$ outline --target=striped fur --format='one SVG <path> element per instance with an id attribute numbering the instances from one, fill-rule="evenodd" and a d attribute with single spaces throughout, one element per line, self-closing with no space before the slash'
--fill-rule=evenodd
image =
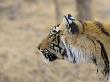
<path id="1" fill-rule="evenodd" d="M 109 68 L 110 52 L 110 30 L 108 26 L 104 24 L 97 21 L 89 21 L 79 20 L 73 19 L 71 15 L 70 14 L 66 16 L 65 15 L 63 21 L 58 25 L 51 29 L 49 35 L 39 44 L 38 49 L 42 52 L 43 55 L 46 54 L 46 59 L 53 61 L 57 59 L 63 59 L 68 61 L 72 63 L 94 63 L 97 67 L 97 72 L 102 74 L 104 76 L 100 78 L 106 79 L 105 80 L 105 82 L 108 80 L 109 72 L 110 66 Z M 48 54 L 47 52 L 48 50 Z M 43 52 L 44 51 L 46 52 Z"/>
<path id="2" fill-rule="evenodd" d="M 79 63 L 83 62 L 87 62 L 87 63 L 91 62 L 95 63 L 96 67 L 97 65 L 97 70 L 101 70 L 97 72 L 101 72 L 106 79 L 107 81 L 109 74 L 109 68 L 110 70 L 109 64 L 110 56 L 109 58 L 110 54 L 110 27 L 107 26 L 107 25 L 97 21 L 76 20 L 72 20 L 68 18 L 68 15 L 65 19 L 65 16 L 63 20 L 66 20 L 62 22 L 59 27 L 64 29 L 63 32 L 62 38 L 63 37 L 65 38 L 62 40 L 66 41 L 67 44 L 71 45 L 70 48 L 71 51 L 74 56 L 71 57 L 77 57 L 72 59 L 74 60 L 75 59 L 77 60 L 75 61 Z M 79 30 L 75 31 L 78 33 L 73 33 L 75 32 L 70 30 L 74 28 Z M 67 20 L 71 20 L 73 22 L 67 23 L 66 23 Z M 70 25 L 73 24 L 75 25 Z"/>

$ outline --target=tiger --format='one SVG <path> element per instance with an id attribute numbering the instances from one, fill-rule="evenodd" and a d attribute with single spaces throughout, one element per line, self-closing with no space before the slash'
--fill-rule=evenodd
<path id="1" fill-rule="evenodd" d="M 110 69 L 109 64 L 110 56 L 109 58 L 110 52 L 110 26 L 98 21 L 84 20 L 75 19 L 71 14 L 70 14 L 63 16 L 63 21 L 59 24 L 53 27 L 50 31 L 47 37 L 38 45 L 38 49 L 42 54 L 42 55 L 47 61 L 51 62 L 55 60 L 60 59 L 68 61 L 71 63 L 92 63 L 96 65 L 97 69 L 97 71 L 101 77 L 99 75 L 99 79 L 103 79 L 103 81 L 101 82 L 107 82 L 109 77 L 109 73 Z"/>

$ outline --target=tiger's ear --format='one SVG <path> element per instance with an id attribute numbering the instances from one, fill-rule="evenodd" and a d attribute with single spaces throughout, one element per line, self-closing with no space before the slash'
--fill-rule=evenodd
<path id="1" fill-rule="evenodd" d="M 69 15 L 64 16 L 63 21 L 64 24 L 69 26 L 75 19 L 71 14 L 67 14 Z"/>
<path id="2" fill-rule="evenodd" d="M 75 18 L 70 14 L 66 15 L 68 16 L 64 16 L 63 21 L 63 23 L 68 31 L 69 32 L 74 34 L 75 33 L 79 32 L 79 30 L 77 24 L 75 22 Z"/>

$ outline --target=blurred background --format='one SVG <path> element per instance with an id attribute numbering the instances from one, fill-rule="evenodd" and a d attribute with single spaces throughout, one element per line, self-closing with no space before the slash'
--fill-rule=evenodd
<path id="1" fill-rule="evenodd" d="M 103 21 L 107 20 L 108 22 L 110 19 L 110 0 L 0 0 L 0 82 L 101 82 L 97 80 L 96 72 L 96 68 L 94 65 L 90 64 L 78 64 L 80 65 L 71 64 L 67 62 L 62 60 L 56 61 L 50 64 L 46 64 L 42 59 L 40 54 L 36 47 L 48 33 L 51 28 L 62 20 L 62 17 L 66 14 L 70 13 L 75 17 L 79 19 L 86 19 Z"/>

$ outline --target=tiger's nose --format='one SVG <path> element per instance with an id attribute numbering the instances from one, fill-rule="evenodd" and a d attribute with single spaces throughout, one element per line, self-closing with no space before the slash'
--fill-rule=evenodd
<path id="1" fill-rule="evenodd" d="M 37 47 L 40 51 L 40 48 L 41 44 L 40 43 Z"/>
<path id="2" fill-rule="evenodd" d="M 36 47 L 39 49 L 37 50 L 40 50 L 40 46 Z"/>

